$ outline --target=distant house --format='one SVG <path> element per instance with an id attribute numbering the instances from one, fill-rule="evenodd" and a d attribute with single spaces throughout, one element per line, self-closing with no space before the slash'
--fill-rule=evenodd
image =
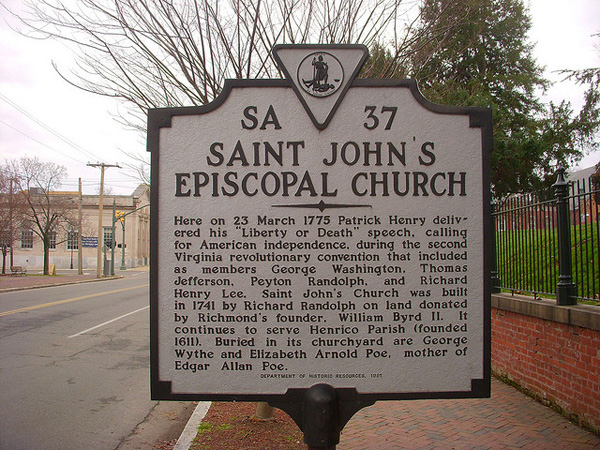
<path id="1" fill-rule="evenodd" d="M 568 174 L 567 181 L 571 184 L 570 199 L 571 220 L 572 224 L 576 225 L 586 223 L 591 223 L 600 222 L 600 193 L 596 192 L 599 189 L 598 184 L 594 185 L 595 167 L 594 166 Z"/>
<path id="2" fill-rule="evenodd" d="M 141 185 L 130 195 L 104 195 L 103 208 L 103 229 L 99 238 L 98 230 L 99 195 L 82 195 L 81 201 L 82 223 L 81 227 L 82 255 L 82 266 L 84 270 L 97 269 L 97 247 L 99 242 L 103 250 L 103 262 L 112 258 L 112 246 L 114 245 L 115 270 L 120 269 L 122 260 L 128 269 L 148 264 L 150 251 L 149 247 L 150 185 Z M 78 268 L 78 226 L 62 227 L 52 235 L 50 241 L 50 263 L 61 269 Z M 13 231 L 13 264 L 31 268 L 43 268 L 43 244 L 32 228 L 23 228 Z M 52 195 L 70 198 L 73 208 L 79 208 L 79 197 L 77 192 L 55 191 Z M 116 211 L 125 214 L 124 220 L 115 222 L 114 235 L 112 225 L 113 203 Z M 125 238 L 123 247 L 123 227 Z"/>
<path id="3" fill-rule="evenodd" d="M 514 194 L 507 198 L 497 210 L 496 227 L 497 231 L 522 230 L 536 230 L 554 228 L 556 221 L 556 213 L 555 209 L 556 201 L 554 188 L 541 193 L 528 193 Z M 569 208 L 571 212 L 571 225 L 600 222 L 600 193 L 592 178 L 595 171 L 594 166 L 567 175 L 566 180 L 569 184 Z"/>

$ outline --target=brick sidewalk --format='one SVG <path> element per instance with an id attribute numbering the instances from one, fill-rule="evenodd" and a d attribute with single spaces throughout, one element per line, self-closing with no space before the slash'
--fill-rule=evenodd
<path id="1" fill-rule="evenodd" d="M 503 449 L 576 450 L 600 449 L 600 437 L 593 434 L 573 424 L 557 413 L 498 380 L 492 379 L 492 398 L 486 399 L 388 401 L 380 402 L 357 413 L 344 428 L 337 450 L 412 450 L 416 449 L 463 450 Z"/>

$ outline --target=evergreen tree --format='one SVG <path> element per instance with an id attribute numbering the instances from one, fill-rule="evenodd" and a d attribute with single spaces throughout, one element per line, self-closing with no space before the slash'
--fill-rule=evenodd
<path id="1" fill-rule="evenodd" d="M 593 137 L 598 128 L 597 103 L 585 103 L 589 110 L 573 118 L 573 111 L 568 103 L 544 105 L 537 95 L 549 86 L 543 75 L 543 71 L 532 55 L 533 45 L 528 42 L 527 34 L 532 24 L 522 0 L 423 0 L 420 11 L 419 26 L 415 28 L 406 70 L 408 77 L 417 79 L 422 93 L 433 102 L 454 105 L 491 107 L 493 111 L 494 129 L 494 151 L 492 155 L 492 185 L 497 196 L 540 188 L 554 181 L 554 171 L 558 163 L 567 166 L 582 156 L 585 147 L 589 149 L 595 144 Z M 378 61 L 376 67 L 394 67 L 394 55 L 377 48 Z M 395 76 L 388 71 L 385 76 Z"/>
<path id="2" fill-rule="evenodd" d="M 417 79 L 425 96 L 434 102 L 446 104 L 491 107 L 493 111 L 494 127 L 494 151 L 492 157 L 492 183 L 497 194 L 507 193 L 530 188 L 537 183 L 546 152 L 537 138 L 539 118 L 543 111 L 543 106 L 536 97 L 535 91 L 546 87 L 546 82 L 542 77 L 542 70 L 536 63 L 532 55 L 532 46 L 527 43 L 527 33 L 530 28 L 530 20 L 520 0 L 469 0 L 461 3 L 451 0 L 427 0 L 423 3 L 421 17 L 424 25 L 435 19 L 434 33 L 415 55 L 412 61 L 412 76 Z M 449 27 L 450 23 L 459 23 L 459 26 Z"/>

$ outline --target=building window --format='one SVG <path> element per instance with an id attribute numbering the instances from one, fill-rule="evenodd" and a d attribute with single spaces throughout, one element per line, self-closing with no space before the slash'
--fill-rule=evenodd
<path id="1" fill-rule="evenodd" d="M 21 230 L 21 237 L 20 241 L 22 250 L 23 249 L 33 249 L 33 241 L 34 243 L 33 230 L 31 229 L 25 229 Z"/>
<path id="2" fill-rule="evenodd" d="M 57 232 L 55 230 L 51 230 L 49 234 L 49 249 L 54 250 L 56 249 L 57 236 Z"/>
<path id="3" fill-rule="evenodd" d="M 78 233 L 77 231 L 70 230 L 67 234 L 67 250 L 77 250 L 78 248 Z"/>

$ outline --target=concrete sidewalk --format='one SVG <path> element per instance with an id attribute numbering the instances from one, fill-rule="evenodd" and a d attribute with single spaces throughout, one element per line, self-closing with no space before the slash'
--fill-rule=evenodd
<path id="1" fill-rule="evenodd" d="M 487 399 L 390 401 L 380 402 L 357 413 L 344 428 L 337 450 L 365 450 L 460 449 L 466 450 L 485 449 L 522 449 L 569 450 L 600 449 L 600 438 L 572 423 L 556 412 L 496 379 L 492 379 L 492 397 Z"/>
<path id="2" fill-rule="evenodd" d="M 34 275 L 30 274 L 22 276 L 22 275 L 13 276 L 9 275 L 0 276 L 0 292 L 8 292 L 27 289 L 31 289 L 64 285 L 88 282 L 110 280 L 118 277 L 96 278 L 95 274 L 87 273 L 83 275 L 58 275 L 54 276 Z"/>
<path id="3" fill-rule="evenodd" d="M 31 289 L 82 283 L 91 282 L 106 281 L 121 278 L 125 275 L 125 271 L 115 271 L 115 275 L 101 278 L 97 278 L 95 270 L 85 270 L 83 275 L 78 275 L 76 269 L 66 269 L 58 270 L 58 274 L 54 276 L 43 275 L 38 267 L 33 269 L 28 269 L 27 275 L 9 275 L 11 274 L 0 275 L 0 293 L 27 289 Z M 149 272 L 148 266 L 141 266 L 136 268 L 127 268 L 126 273 L 137 272 Z"/>

